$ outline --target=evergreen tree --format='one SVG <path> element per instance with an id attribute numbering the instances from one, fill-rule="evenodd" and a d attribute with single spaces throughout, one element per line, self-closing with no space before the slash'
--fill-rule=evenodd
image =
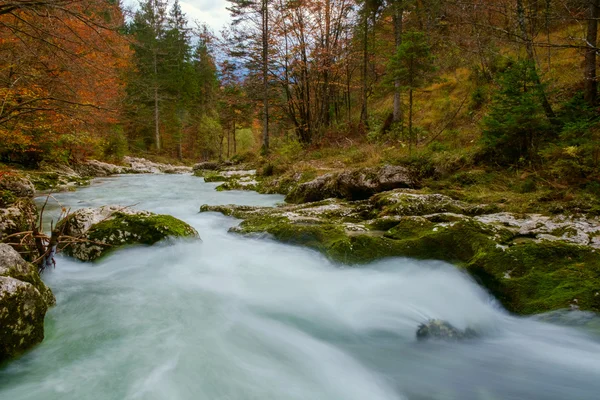
<path id="1" fill-rule="evenodd" d="M 499 82 L 501 87 L 494 99 L 489 113 L 484 120 L 483 142 L 489 155 L 497 162 L 504 164 L 510 164 L 526 160 L 532 160 L 535 156 L 540 143 L 550 131 L 551 125 L 545 114 L 538 92 L 538 83 L 535 68 L 529 61 L 518 61 L 509 67 L 501 76 Z"/>

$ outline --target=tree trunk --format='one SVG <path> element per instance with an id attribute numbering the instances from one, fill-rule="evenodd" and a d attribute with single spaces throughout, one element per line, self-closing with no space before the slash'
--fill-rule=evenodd
<path id="1" fill-rule="evenodd" d="M 262 0 L 262 62 L 263 96 L 263 136 L 262 151 L 267 154 L 269 150 L 269 112 L 268 79 L 268 0 Z"/>
<path id="2" fill-rule="evenodd" d="M 153 61 L 154 72 L 155 76 L 154 83 L 154 105 L 155 111 L 154 109 L 155 125 L 155 140 L 156 150 L 160 152 L 161 146 L 160 140 L 159 121 L 159 110 L 158 87 L 158 78 L 157 65 L 158 63 L 156 51 L 155 50 L 153 57 L 154 57 Z"/>
<path id="3" fill-rule="evenodd" d="M 237 154 L 237 150 L 236 133 L 236 124 L 234 119 L 233 124 L 233 129 L 232 133 L 233 139 L 233 155 L 235 155 Z"/>
<path id="4" fill-rule="evenodd" d="M 524 5 L 523 4 L 523 0 L 517 0 L 517 16 L 519 27 L 521 31 L 522 39 L 525 43 L 526 51 L 528 59 L 532 66 L 533 70 L 533 78 L 540 101 L 547 117 L 552 123 L 556 123 L 555 114 L 549 102 L 547 97 L 537 70 L 537 63 L 532 39 L 530 37 L 527 29 Z"/>
<path id="5" fill-rule="evenodd" d="M 403 0 L 396 0 L 394 3 L 393 18 L 394 30 L 395 46 L 396 52 L 397 52 L 402 43 L 403 23 Z M 393 122 L 396 123 L 401 122 L 402 118 L 401 99 L 401 85 L 399 79 L 395 79 L 394 84 L 394 93 L 393 116 Z"/>
<path id="6" fill-rule="evenodd" d="M 363 13 L 363 18 L 362 22 L 363 28 L 363 44 L 362 77 L 362 96 L 361 109 L 360 120 L 365 127 L 368 127 L 368 114 L 367 105 L 368 97 L 367 93 L 368 87 L 367 83 L 368 73 L 368 15 L 367 2 L 365 2 Z"/>
<path id="7" fill-rule="evenodd" d="M 589 0 L 589 17 L 587 27 L 587 35 L 586 40 L 588 48 L 585 54 L 585 86 L 584 97 L 586 102 L 591 106 L 596 106 L 598 92 L 597 87 L 597 77 L 596 54 L 598 27 L 598 19 L 600 15 L 600 0 Z"/>
<path id="8" fill-rule="evenodd" d="M 408 125 L 409 131 L 409 154 L 412 154 L 413 132 L 413 90 L 411 87 L 409 90 L 409 127 Z"/>

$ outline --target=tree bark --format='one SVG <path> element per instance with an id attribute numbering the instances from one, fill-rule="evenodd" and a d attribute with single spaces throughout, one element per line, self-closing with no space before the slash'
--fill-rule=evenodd
<path id="1" fill-rule="evenodd" d="M 396 0 L 393 4 L 393 23 L 394 27 L 395 49 L 398 50 L 402 43 L 403 23 L 403 0 Z M 401 96 L 401 85 L 399 79 L 395 79 L 394 84 L 394 93 L 393 116 L 393 123 L 399 123 L 402 119 Z"/>
<path id="2" fill-rule="evenodd" d="M 269 150 L 269 112 L 268 79 L 268 4 L 268 0 L 262 0 L 262 62 L 263 96 L 263 136 L 262 151 L 267 154 Z"/>
<path id="3" fill-rule="evenodd" d="M 158 87 L 158 66 L 157 68 L 158 61 L 157 59 L 156 48 L 154 53 L 153 58 L 154 63 L 153 64 L 155 77 L 154 82 L 154 105 L 155 111 L 154 109 L 155 125 L 155 140 L 156 150 L 160 152 L 161 146 L 160 140 L 159 121 L 159 110 Z"/>
<path id="4" fill-rule="evenodd" d="M 362 82 L 362 98 L 361 107 L 360 122 L 366 127 L 368 127 L 368 111 L 367 106 L 368 96 L 367 92 L 368 88 L 367 79 L 368 81 L 368 6 L 366 1 L 365 3 L 363 13 L 362 26 L 363 24 L 363 39 Z"/>
<path id="5" fill-rule="evenodd" d="M 585 54 L 585 84 L 584 97 L 586 102 L 591 106 L 595 106 L 597 101 L 598 92 L 597 77 L 597 68 L 596 64 L 597 54 L 596 54 L 598 27 L 598 19 L 600 15 L 600 0 L 589 0 L 589 17 L 587 27 L 587 33 L 586 40 L 588 48 Z"/>

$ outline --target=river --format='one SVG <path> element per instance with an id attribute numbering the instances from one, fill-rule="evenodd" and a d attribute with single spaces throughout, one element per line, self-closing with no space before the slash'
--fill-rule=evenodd
<path id="1" fill-rule="evenodd" d="M 240 192 L 215 192 L 216 184 L 186 175 L 139 175 L 94 180 L 93 186 L 55 196 L 67 208 L 121 204 L 175 216 L 195 226 L 203 241 L 182 241 L 150 247 L 134 247 L 120 250 L 93 265 L 58 256 L 56 268 L 44 276 L 57 298 L 57 305 L 46 316 L 46 338 L 40 346 L 0 369 L 0 400 L 102 400 L 147 399 L 184 400 L 387 400 L 398 399 L 425 400 L 593 400 L 600 398 L 600 319 L 591 313 L 571 312 L 542 317 L 520 318 L 508 314 L 480 287 L 459 270 L 443 262 L 388 259 L 355 269 L 333 264 L 315 251 L 277 243 L 264 237 L 243 238 L 226 232 L 239 221 L 213 213 L 197 213 L 201 204 L 273 205 L 282 201 L 282 196 Z M 431 318 L 441 318 L 460 328 L 472 327 L 480 333 L 480 338 L 462 342 L 417 342 L 414 334 L 419 324 Z M 51 206 L 47 216 L 56 215 L 57 205 Z"/>

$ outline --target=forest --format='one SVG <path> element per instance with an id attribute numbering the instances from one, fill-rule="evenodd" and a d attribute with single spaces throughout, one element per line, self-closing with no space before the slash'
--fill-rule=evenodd
<path id="1" fill-rule="evenodd" d="M 296 0 L 228 0 L 232 24 L 215 33 L 201 22 L 188 20 L 178 1 L 146 0 L 130 11 L 114 0 L 9 0 L 0 5 L 0 161 L 34 167 L 45 161 L 69 163 L 88 158 L 116 160 L 127 153 L 190 162 L 261 157 L 273 167 L 303 158 L 314 159 L 353 154 L 353 163 L 407 163 L 425 169 L 443 167 L 454 171 L 479 165 L 543 172 L 543 179 L 558 184 L 574 184 L 596 193 L 600 152 L 598 145 L 597 43 L 600 2 L 595 0 Z"/>

